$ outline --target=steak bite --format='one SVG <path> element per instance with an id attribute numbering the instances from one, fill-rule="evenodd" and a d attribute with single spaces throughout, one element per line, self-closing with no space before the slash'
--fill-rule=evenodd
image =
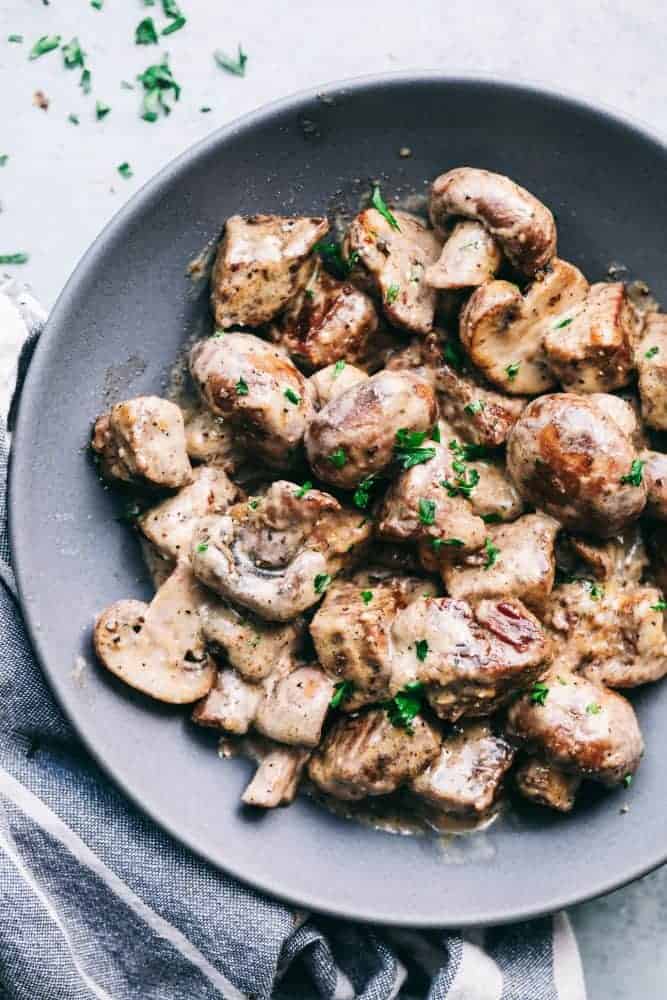
<path id="1" fill-rule="evenodd" d="M 637 314 L 627 296 L 625 285 L 620 282 L 612 284 L 604 282 L 592 285 L 585 300 L 566 324 L 559 322 L 547 332 L 544 343 L 548 363 L 565 390 L 582 393 L 591 392 L 607 392 L 627 385 L 631 378 L 634 366 L 634 347 L 639 325 Z"/>
<path id="2" fill-rule="evenodd" d="M 420 598 L 396 616 L 391 632 L 395 655 L 391 689 L 396 693 L 417 680 L 425 685 L 426 696 L 434 711 L 443 719 L 455 721 L 463 716 L 487 716 L 504 704 L 517 692 L 530 686 L 546 668 L 550 655 L 550 643 L 538 620 L 517 599 L 481 600 L 474 610 L 465 601 L 448 598 Z"/>
<path id="3" fill-rule="evenodd" d="M 202 398 L 213 414 L 223 418 L 234 428 L 243 447 L 273 468 L 281 469 L 291 465 L 313 412 L 310 388 L 306 380 L 284 351 L 251 334 L 231 333 L 198 341 L 190 352 L 190 370 Z"/>
<path id="4" fill-rule="evenodd" d="M 537 755 L 525 759 L 517 769 L 514 775 L 516 787 L 521 796 L 539 805 L 545 806 L 563 813 L 570 812 L 574 806 L 577 793 L 583 780 L 579 775 L 565 772 Z"/>
<path id="5" fill-rule="evenodd" d="M 440 254 L 441 242 L 422 220 L 406 212 L 396 211 L 392 214 L 393 224 L 375 208 L 368 208 L 360 213 L 351 224 L 345 242 L 347 256 L 357 260 L 357 268 L 364 272 L 380 299 L 385 316 L 391 324 L 408 331 L 418 333 L 428 333 L 433 327 L 438 292 L 427 284 L 425 277 L 427 268 L 437 260 Z"/>
<path id="6" fill-rule="evenodd" d="M 490 812 L 500 793 L 504 777 L 511 765 L 514 757 L 514 750 L 505 739 L 494 735 L 487 724 L 479 722 L 460 723 L 451 735 L 443 739 L 439 757 L 411 782 L 410 788 L 420 797 L 434 804 L 445 813 L 462 817 L 481 818 Z"/>
<path id="7" fill-rule="evenodd" d="M 211 303 L 217 326 L 224 329 L 234 326 L 258 326 L 272 320 L 305 285 L 315 264 L 309 256 L 316 243 L 329 229 L 325 218 L 287 218 L 274 215 L 256 215 L 247 217 L 237 216 L 229 217 L 216 257 L 211 280 Z"/>
<path id="8" fill-rule="evenodd" d="M 648 516 L 663 521 L 667 520 L 667 455 L 660 452 L 645 449 L 641 454 L 641 460 L 645 463 L 643 472 L 647 488 L 647 503 L 645 511 Z"/>
<path id="9" fill-rule="evenodd" d="M 219 466 L 229 473 L 233 473 L 243 458 L 233 426 L 228 422 L 213 414 L 207 407 L 200 403 L 197 407 L 185 416 L 185 425 L 186 447 L 189 458 L 195 462 Z"/>
<path id="10" fill-rule="evenodd" d="M 403 431 L 427 436 L 436 420 L 437 408 L 433 391 L 425 380 L 410 372 L 382 371 L 337 396 L 312 419 L 308 427 L 305 440 L 308 459 L 314 473 L 325 482 L 344 489 L 355 489 L 367 476 L 381 472 L 394 461 L 398 433 Z"/>
<path id="11" fill-rule="evenodd" d="M 545 205 L 529 192 L 505 176 L 482 169 L 464 166 L 451 170 L 437 177 L 431 188 L 429 212 L 432 223 L 438 231 L 445 232 L 456 219 L 471 219 L 480 222 L 501 248 L 506 257 L 524 274 L 531 277 L 548 265 L 556 253 L 557 234 L 553 215 Z"/>
<path id="12" fill-rule="evenodd" d="M 305 621 L 299 618 L 285 624 L 277 624 L 266 622 L 246 610 L 242 613 L 232 606 L 221 601 L 209 601 L 201 610 L 203 635 L 217 658 L 222 654 L 224 661 L 232 667 L 247 681 L 258 682 L 296 657 L 302 647 L 305 630 Z"/>
<path id="13" fill-rule="evenodd" d="M 334 497 L 313 489 L 304 492 L 296 484 L 276 480 L 263 497 L 233 506 L 225 515 L 201 518 L 194 532 L 191 555 L 194 572 L 200 580 L 225 599 L 247 608 L 268 621 L 288 621 L 320 601 L 333 576 L 356 561 L 360 557 L 372 531 L 372 523 L 360 519 L 358 511 L 342 507 Z"/>
<path id="14" fill-rule="evenodd" d="M 91 444 L 94 452 L 100 457 L 100 471 L 106 480 L 159 488 L 180 488 L 191 481 L 192 471 L 186 449 L 183 415 L 178 405 L 156 396 L 141 396 L 114 405 L 109 412 L 99 417 L 96 421 Z"/>
<path id="15" fill-rule="evenodd" d="M 667 430 L 667 314 L 652 312 L 647 315 L 643 332 L 637 343 L 635 358 L 638 374 L 638 381 L 643 421 L 653 430 Z"/>
<path id="16" fill-rule="evenodd" d="M 643 750 L 643 741 L 634 709 L 626 699 L 601 685 L 574 674 L 558 675 L 556 666 L 544 679 L 539 701 L 530 693 L 525 694 L 512 705 L 508 713 L 507 734 L 525 745 L 529 752 L 542 753 L 550 763 L 566 771 L 612 786 L 633 775 L 638 768 Z"/>
<path id="17" fill-rule="evenodd" d="M 569 393 L 540 396 L 526 407 L 510 436 L 507 453 L 508 470 L 524 500 L 551 515 L 569 529 L 606 538 L 620 533 L 640 515 L 646 503 L 646 488 L 636 450 L 616 422 L 589 396 Z"/>
<path id="18" fill-rule="evenodd" d="M 437 757 L 442 736 L 434 726 L 418 715 L 413 721 L 411 730 L 392 725 L 384 708 L 377 708 L 352 716 L 343 716 L 334 723 L 309 761 L 308 770 L 309 777 L 320 790 L 336 798 L 352 801 L 371 796 L 388 794 L 409 783 Z"/>

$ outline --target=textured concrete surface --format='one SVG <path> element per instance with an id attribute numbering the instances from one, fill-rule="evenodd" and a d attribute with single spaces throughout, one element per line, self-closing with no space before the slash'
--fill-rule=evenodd
<path id="1" fill-rule="evenodd" d="M 3 0 L 0 8 L 0 153 L 10 157 L 0 172 L 0 253 L 29 252 L 29 263 L 11 271 L 28 281 L 45 304 L 51 306 L 81 254 L 124 201 L 162 165 L 214 128 L 248 110 L 295 90 L 350 76 L 394 69 L 426 68 L 534 82 L 570 92 L 624 112 L 667 136 L 664 64 L 665 15 L 663 6 L 651 0 L 639 0 L 631 5 L 621 0 L 561 0 L 556 4 L 451 0 L 415 0 L 406 6 L 393 0 L 340 0 L 335 4 L 314 0 L 247 0 L 242 3 L 180 0 L 189 22 L 183 30 L 161 40 L 161 47 L 134 45 L 134 28 L 141 18 L 151 13 L 160 26 L 166 23 L 158 6 L 145 8 L 140 0 L 105 0 L 101 12 L 82 0 Z M 572 913 L 582 949 L 591 1000 L 657 1000 L 665 995 L 667 952 L 662 946 L 667 925 L 667 872 L 660 872 L 605 899 L 578 908 Z M 168 51 L 174 74 L 183 87 L 182 99 L 171 117 L 151 126 L 138 118 L 139 90 L 121 89 L 121 80 L 131 81 L 162 51 Z M 79 38 L 92 74 L 93 91 L 87 98 L 78 87 L 80 69 L 65 70 L 59 51 L 28 62 L 28 51 L 39 36 L 52 34 Z M 214 47 L 233 52 L 240 40 L 249 57 L 246 78 L 233 77 L 215 66 L 211 54 Z M 47 112 L 32 104 L 34 92 L 41 89 L 50 101 Z M 102 121 L 95 121 L 96 98 L 113 108 Z M 124 161 L 130 162 L 134 177 L 124 181 L 115 168 Z M 7 43 L 9 34 L 24 35 L 24 44 Z M 67 121 L 70 113 L 80 116 L 78 126 Z M 595 844 L 582 844 L 582 851 L 595 851 Z"/>

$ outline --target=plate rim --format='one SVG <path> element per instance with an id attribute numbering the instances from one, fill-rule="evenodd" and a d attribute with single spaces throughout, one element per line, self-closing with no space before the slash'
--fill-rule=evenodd
<path id="1" fill-rule="evenodd" d="M 70 715 L 65 684 L 61 684 L 58 671 L 49 667 L 48 642 L 33 614 L 22 556 L 34 535 L 21 525 L 20 501 L 30 460 L 22 457 L 40 375 L 48 345 L 77 296 L 78 287 L 110 241 L 141 208 L 201 157 L 233 138 L 234 134 L 271 119 L 274 115 L 297 110 L 317 100 L 321 94 L 340 93 L 347 95 L 400 83 L 447 86 L 467 86 L 548 100 L 605 119 L 634 133 L 667 155 L 667 139 L 633 116 L 581 96 L 525 80 L 464 73 L 449 74 L 434 70 L 404 70 L 346 78 L 303 89 L 255 108 L 220 127 L 187 148 L 148 179 L 108 221 L 78 261 L 53 306 L 31 360 L 21 392 L 9 459 L 7 497 L 9 540 L 21 609 L 31 646 L 49 690 L 87 752 L 120 792 L 144 815 L 199 858 L 253 888 L 278 900 L 339 918 L 378 924 L 378 917 L 370 906 L 353 908 L 324 904 L 314 893 L 309 896 L 277 890 L 268 880 L 251 880 L 232 863 L 224 863 L 209 854 L 131 791 L 123 775 L 99 755 L 92 740 L 81 731 L 74 713 Z M 603 877 L 583 891 L 570 890 L 534 906 L 509 907 L 500 915 L 494 912 L 444 925 L 441 920 L 415 918 L 397 909 L 395 915 L 383 915 L 380 922 L 385 926 L 421 927 L 425 928 L 491 926 L 537 918 L 610 893 L 655 870 L 667 861 L 667 837 L 663 847 L 650 858 L 624 870 L 620 876 Z"/>

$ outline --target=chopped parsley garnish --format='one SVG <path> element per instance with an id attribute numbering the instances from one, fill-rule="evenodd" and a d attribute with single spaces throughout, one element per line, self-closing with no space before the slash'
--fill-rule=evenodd
<path id="1" fill-rule="evenodd" d="M 369 590 L 365 590 L 360 592 L 361 599 L 362 599 L 365 605 L 368 605 L 371 601 L 373 597 L 373 592 Z"/>
<path id="2" fill-rule="evenodd" d="M 620 480 L 621 484 L 631 485 L 637 487 L 641 485 L 643 477 L 643 468 L 646 462 L 639 459 L 634 459 L 631 465 L 630 471 L 627 475 L 622 476 Z"/>
<path id="3" fill-rule="evenodd" d="M 0 254 L 0 265 L 18 265 L 26 263 L 29 259 L 29 255 L 27 253 L 17 252 L 18 253 Z"/>
<path id="4" fill-rule="evenodd" d="M 482 515 L 482 520 L 487 524 L 492 524 L 501 523 L 502 519 L 500 515 L 496 512 L 492 512 L 487 514 Z"/>
<path id="5" fill-rule="evenodd" d="M 328 461 L 337 468 L 341 468 L 347 463 L 347 456 L 343 448 L 339 447 L 332 452 L 328 457 Z"/>
<path id="6" fill-rule="evenodd" d="M 464 408 L 465 412 L 473 416 L 480 414 L 485 408 L 485 403 L 480 400 L 474 400 L 466 405 Z"/>
<path id="7" fill-rule="evenodd" d="M 371 491 L 375 485 L 377 480 L 377 474 L 370 474 L 361 481 L 354 492 L 353 499 L 354 505 L 361 509 L 365 509 L 368 505 L 370 499 Z"/>
<path id="8" fill-rule="evenodd" d="M 441 434 L 439 425 L 435 424 L 432 429 L 430 435 L 430 439 L 437 443 L 441 443 Z"/>
<path id="9" fill-rule="evenodd" d="M 1 154 L 0 157 L 0 167 L 4 167 L 8 161 L 10 155 L 6 154 Z"/>
<path id="10" fill-rule="evenodd" d="M 249 389 L 246 381 L 242 377 L 237 382 L 235 388 L 236 394 L 240 396 L 247 396 L 249 393 Z"/>
<path id="11" fill-rule="evenodd" d="M 597 600 L 603 597 L 605 592 L 604 586 L 592 580 L 582 580 L 587 589 L 592 600 Z"/>
<path id="12" fill-rule="evenodd" d="M 415 650 L 417 658 L 422 662 L 425 661 L 429 651 L 429 647 L 427 639 L 423 639 L 416 641 L 415 646 Z"/>
<path id="13" fill-rule="evenodd" d="M 486 446 L 472 443 L 460 443 L 453 438 L 449 443 L 450 450 L 462 461 L 471 461 L 488 458 L 489 454 L 489 450 Z"/>
<path id="14" fill-rule="evenodd" d="M 173 20 L 170 24 L 161 31 L 161 36 L 166 36 L 171 34 L 181 29 L 186 23 L 186 18 L 181 15 Z"/>
<path id="15" fill-rule="evenodd" d="M 645 352 L 645 358 L 650 359 L 657 355 L 659 351 L 659 346 L 655 345 Z"/>
<path id="16" fill-rule="evenodd" d="M 212 108 L 208 106 L 204 106 L 199 108 L 201 114 L 202 113 L 208 113 L 212 111 Z M 306 290 L 306 295 L 308 295 L 309 291 L 310 290 Z"/>
<path id="17" fill-rule="evenodd" d="M 541 682 L 535 682 L 532 687 L 530 694 L 531 702 L 535 704 L 544 705 L 546 701 L 549 691 L 548 686 Z"/>
<path id="18" fill-rule="evenodd" d="M 505 369 L 506 373 L 510 380 L 514 380 L 518 374 L 520 368 L 521 362 L 515 362 L 508 365 Z"/>
<path id="19" fill-rule="evenodd" d="M 443 361 L 459 372 L 463 368 L 464 362 L 464 352 L 459 342 L 455 340 L 449 340 L 445 345 L 443 351 Z"/>
<path id="20" fill-rule="evenodd" d="M 412 733 L 412 722 L 421 710 L 423 685 L 420 681 L 412 681 L 390 701 L 384 704 L 391 724 Z"/>
<path id="21" fill-rule="evenodd" d="M 472 492 L 479 482 L 480 476 L 479 472 L 475 469 L 468 469 L 460 462 L 455 462 L 453 465 L 454 470 L 457 474 L 454 483 L 447 479 L 440 482 L 440 485 L 445 488 L 449 496 L 453 498 L 459 495 L 470 498 Z"/>
<path id="22" fill-rule="evenodd" d="M 260 503 L 260 499 L 258 498 L 254 498 L 249 501 L 248 505 L 252 510 L 256 510 L 258 507 Z"/>
<path id="23" fill-rule="evenodd" d="M 632 782 L 633 778 L 634 777 L 630 774 L 626 774 L 623 779 L 623 783 L 626 788 L 629 788 Z"/>
<path id="24" fill-rule="evenodd" d="M 202 543 L 198 543 L 196 547 L 196 551 L 200 553 L 206 552 L 208 548 L 208 543 L 206 542 L 200 542 Z"/>
<path id="25" fill-rule="evenodd" d="M 52 36 L 42 36 L 35 43 L 29 54 L 29 59 L 33 60 L 58 48 L 61 42 L 61 35 L 54 35 Z"/>
<path id="26" fill-rule="evenodd" d="M 334 366 L 333 378 L 336 378 L 343 370 L 346 366 L 346 362 L 343 360 L 337 360 Z"/>
<path id="27" fill-rule="evenodd" d="M 315 577 L 313 582 L 315 593 L 322 594 L 328 587 L 332 581 L 332 577 L 328 574 L 317 574 Z"/>
<path id="28" fill-rule="evenodd" d="M 667 603 L 664 599 L 660 599 L 655 605 L 651 605 L 651 609 L 657 612 L 667 610 Z"/>
<path id="29" fill-rule="evenodd" d="M 340 279 L 346 278 L 359 259 L 359 251 L 353 251 L 348 258 L 343 256 L 341 244 L 334 241 L 320 241 L 314 245 L 313 250 L 317 252 L 322 260 L 333 274 Z"/>
<path id="30" fill-rule="evenodd" d="M 158 34 L 152 17 L 148 16 L 139 22 L 135 30 L 135 44 L 140 45 L 158 44 Z"/>
<path id="31" fill-rule="evenodd" d="M 382 215 L 393 229 L 400 231 L 400 227 L 396 219 L 390 210 L 382 197 L 379 186 L 376 185 L 373 191 L 371 201 L 372 206 Z"/>
<path id="32" fill-rule="evenodd" d="M 240 42 L 238 48 L 238 55 L 236 59 L 229 56 L 221 50 L 214 51 L 214 59 L 219 67 L 233 74 L 241 77 L 245 76 L 245 69 L 248 59 L 247 54 L 243 52 Z"/>
<path id="33" fill-rule="evenodd" d="M 351 694 L 353 690 L 353 684 L 350 680 L 345 680 L 334 684 L 334 692 L 329 704 L 331 708 L 338 708 Z"/>
<path id="34" fill-rule="evenodd" d="M 553 329 L 559 329 L 563 328 L 567 326 L 573 322 L 573 317 L 569 317 L 562 320 L 558 322 L 553 325 Z"/>
<path id="35" fill-rule="evenodd" d="M 62 47 L 63 60 L 66 68 L 75 68 L 79 66 L 83 67 L 85 64 L 85 55 L 79 44 L 78 38 L 74 37 L 71 41 Z"/>
<path id="36" fill-rule="evenodd" d="M 68 121 L 73 124 L 78 126 L 80 122 L 79 117 L 79 116 L 71 112 L 68 116 Z"/>
<path id="37" fill-rule="evenodd" d="M 313 483 L 310 481 L 305 481 L 301 487 L 295 492 L 295 498 L 302 499 L 313 487 Z"/>
<path id="38" fill-rule="evenodd" d="M 490 538 L 487 537 L 485 541 L 484 546 L 486 556 L 486 560 L 483 567 L 485 571 L 489 569 L 495 564 L 500 553 L 500 549 L 494 545 Z"/>
<path id="39" fill-rule="evenodd" d="M 285 398 L 293 404 L 298 405 L 301 401 L 299 395 L 291 388 L 289 387 L 284 390 L 284 394 Z"/>
<path id="40" fill-rule="evenodd" d="M 402 466 L 406 470 L 432 459 L 436 453 L 436 449 L 431 447 L 425 448 L 421 446 L 426 437 L 426 432 L 418 431 L 411 431 L 405 427 L 397 431 L 395 438 L 394 455 L 396 459 Z"/>
<path id="41" fill-rule="evenodd" d="M 117 168 L 118 172 L 123 178 L 127 179 L 132 177 L 133 173 L 129 163 L 127 162 L 122 162 Z"/>
<path id="42" fill-rule="evenodd" d="M 165 55 L 161 63 L 149 66 L 138 78 L 144 88 L 144 94 L 140 118 L 153 123 L 158 119 L 160 110 L 167 116 L 172 110 L 169 101 L 169 95 L 172 91 L 174 101 L 179 101 L 181 89 L 174 79 Z"/>
<path id="43" fill-rule="evenodd" d="M 590 715 L 596 715 L 600 713 L 602 709 L 602 707 L 599 703 L 593 702 L 586 705 L 586 713 Z"/>
<path id="44" fill-rule="evenodd" d="M 81 75 L 79 85 L 85 95 L 88 95 L 90 92 L 92 87 L 91 78 L 91 71 L 87 68 L 83 68 Z"/>
<path id="45" fill-rule="evenodd" d="M 456 547 L 458 548 L 463 547 L 464 543 L 463 540 L 456 538 L 452 537 L 445 539 L 439 539 L 440 543 L 443 545 L 451 547 Z"/>
<path id="46" fill-rule="evenodd" d="M 386 294 L 385 301 L 388 304 L 393 304 L 398 297 L 400 291 L 400 287 L 397 283 L 392 283 L 389 287 Z"/>
<path id="47" fill-rule="evenodd" d="M 164 15 L 169 18 L 178 18 L 182 16 L 182 13 L 178 5 L 175 0 L 162 0 L 162 7 Z"/>
<path id="48" fill-rule="evenodd" d="M 103 119 L 111 111 L 111 107 L 103 102 L 98 100 L 96 103 L 96 118 L 98 121 Z"/>
<path id="49" fill-rule="evenodd" d="M 90 6 L 97 10 L 102 10 L 104 0 L 90 0 Z"/>
<path id="50" fill-rule="evenodd" d="M 7 39 L 8 43 L 22 44 L 24 40 L 23 36 L 19 34 L 10 34 Z"/>
<path id="51" fill-rule="evenodd" d="M 420 498 L 418 507 L 419 511 L 419 519 L 421 524 L 429 526 L 435 523 L 436 501 Z"/>

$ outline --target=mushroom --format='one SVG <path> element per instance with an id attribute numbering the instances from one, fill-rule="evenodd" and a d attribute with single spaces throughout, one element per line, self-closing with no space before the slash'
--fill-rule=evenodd
<path id="1" fill-rule="evenodd" d="M 246 217 L 236 215 L 227 219 L 224 235 L 217 253 L 211 280 L 211 301 L 216 324 L 223 329 L 236 325 L 257 326 L 272 320 L 307 282 L 315 262 L 309 257 L 314 246 L 329 228 L 325 218 L 287 218 L 274 215 L 257 215 Z"/>
<path id="2" fill-rule="evenodd" d="M 356 560 L 362 553 L 362 546 L 371 536 L 372 524 L 359 516 L 359 512 L 344 508 L 330 495 L 285 481 L 277 481 L 272 484 L 265 496 L 234 506 L 225 515 L 204 517 L 195 528 L 192 545 L 192 566 L 198 578 L 223 597 L 249 609 L 268 621 L 288 621 L 320 601 L 333 576 Z"/>
<path id="3" fill-rule="evenodd" d="M 127 684 L 157 700 L 173 704 L 188 704 L 206 695 L 215 681 L 215 667 L 206 652 L 201 632 L 200 609 L 206 597 L 186 563 L 179 563 L 172 574 L 157 592 L 150 604 L 136 600 L 122 600 L 110 606 L 97 619 L 94 630 L 94 644 L 97 655 L 104 666 Z"/>
<path id="4" fill-rule="evenodd" d="M 340 395 L 346 390 L 359 383 L 367 380 L 368 376 L 366 372 L 350 364 L 343 362 L 337 362 L 321 369 L 310 377 L 309 383 L 313 391 L 313 403 L 318 410 L 323 408 L 336 397 Z"/>
<path id="5" fill-rule="evenodd" d="M 255 774 L 243 793 L 242 800 L 244 804 L 262 808 L 273 808 L 291 803 L 295 798 L 302 772 L 312 752 L 301 748 L 270 744 L 271 748 L 261 759 Z"/>
<path id="6" fill-rule="evenodd" d="M 647 315 L 643 333 L 637 344 L 635 355 L 643 420 L 651 428 L 658 430 L 667 430 L 667 314 L 654 312 Z"/>
<path id="7" fill-rule="evenodd" d="M 544 351 L 545 336 L 552 327 L 558 331 L 569 321 L 568 313 L 585 299 L 589 283 L 575 266 L 555 258 L 547 270 L 540 274 L 523 294 L 515 284 L 501 280 L 485 283 L 472 294 L 460 316 L 460 338 L 472 361 L 488 379 L 512 395 L 535 395 L 546 391 L 556 384 Z"/>
<path id="8" fill-rule="evenodd" d="M 502 260 L 502 255 L 499 245 L 481 223 L 474 221 L 462 221 L 455 224 L 443 247 L 440 259 L 427 268 L 425 279 L 428 285 L 439 290 L 456 290 L 480 286 L 495 276 Z"/>
<path id="9" fill-rule="evenodd" d="M 200 402 L 196 407 L 185 415 L 185 429 L 187 453 L 192 461 L 219 466 L 231 474 L 241 463 L 243 458 L 232 424 L 215 415 Z"/>
<path id="10" fill-rule="evenodd" d="M 221 601 L 207 603 L 202 610 L 202 629 L 205 639 L 212 646 L 216 657 L 221 650 L 227 662 L 247 681 L 257 682 L 268 676 L 272 671 L 295 658 L 302 644 L 306 622 L 299 618 L 285 624 L 268 623 L 244 610 L 243 614 L 232 606 Z"/>
<path id="11" fill-rule="evenodd" d="M 428 333 L 433 327 L 437 298 L 437 292 L 425 282 L 426 269 L 439 258 L 442 243 L 421 219 L 401 210 L 389 214 L 393 222 L 373 207 L 361 212 L 352 222 L 345 241 L 345 250 L 348 258 L 358 261 L 356 270 L 361 270 L 380 298 L 384 314 L 392 325 L 417 333 Z"/>
<path id="12" fill-rule="evenodd" d="M 551 808 L 563 813 L 570 812 L 574 806 L 577 794 L 582 782 L 581 776 L 563 771 L 539 756 L 531 756 L 524 760 L 514 774 L 517 790 L 521 796 L 537 804 Z"/>
<path id="13" fill-rule="evenodd" d="M 513 265 L 524 274 L 531 277 L 547 266 L 556 253 L 557 234 L 553 216 L 549 209 L 530 193 L 505 176 L 481 169 L 466 167 L 459 167 L 439 176 L 432 184 L 429 207 L 430 218 L 437 231 L 446 232 L 454 219 L 471 219 L 480 222 L 501 247 L 504 254 Z"/>

